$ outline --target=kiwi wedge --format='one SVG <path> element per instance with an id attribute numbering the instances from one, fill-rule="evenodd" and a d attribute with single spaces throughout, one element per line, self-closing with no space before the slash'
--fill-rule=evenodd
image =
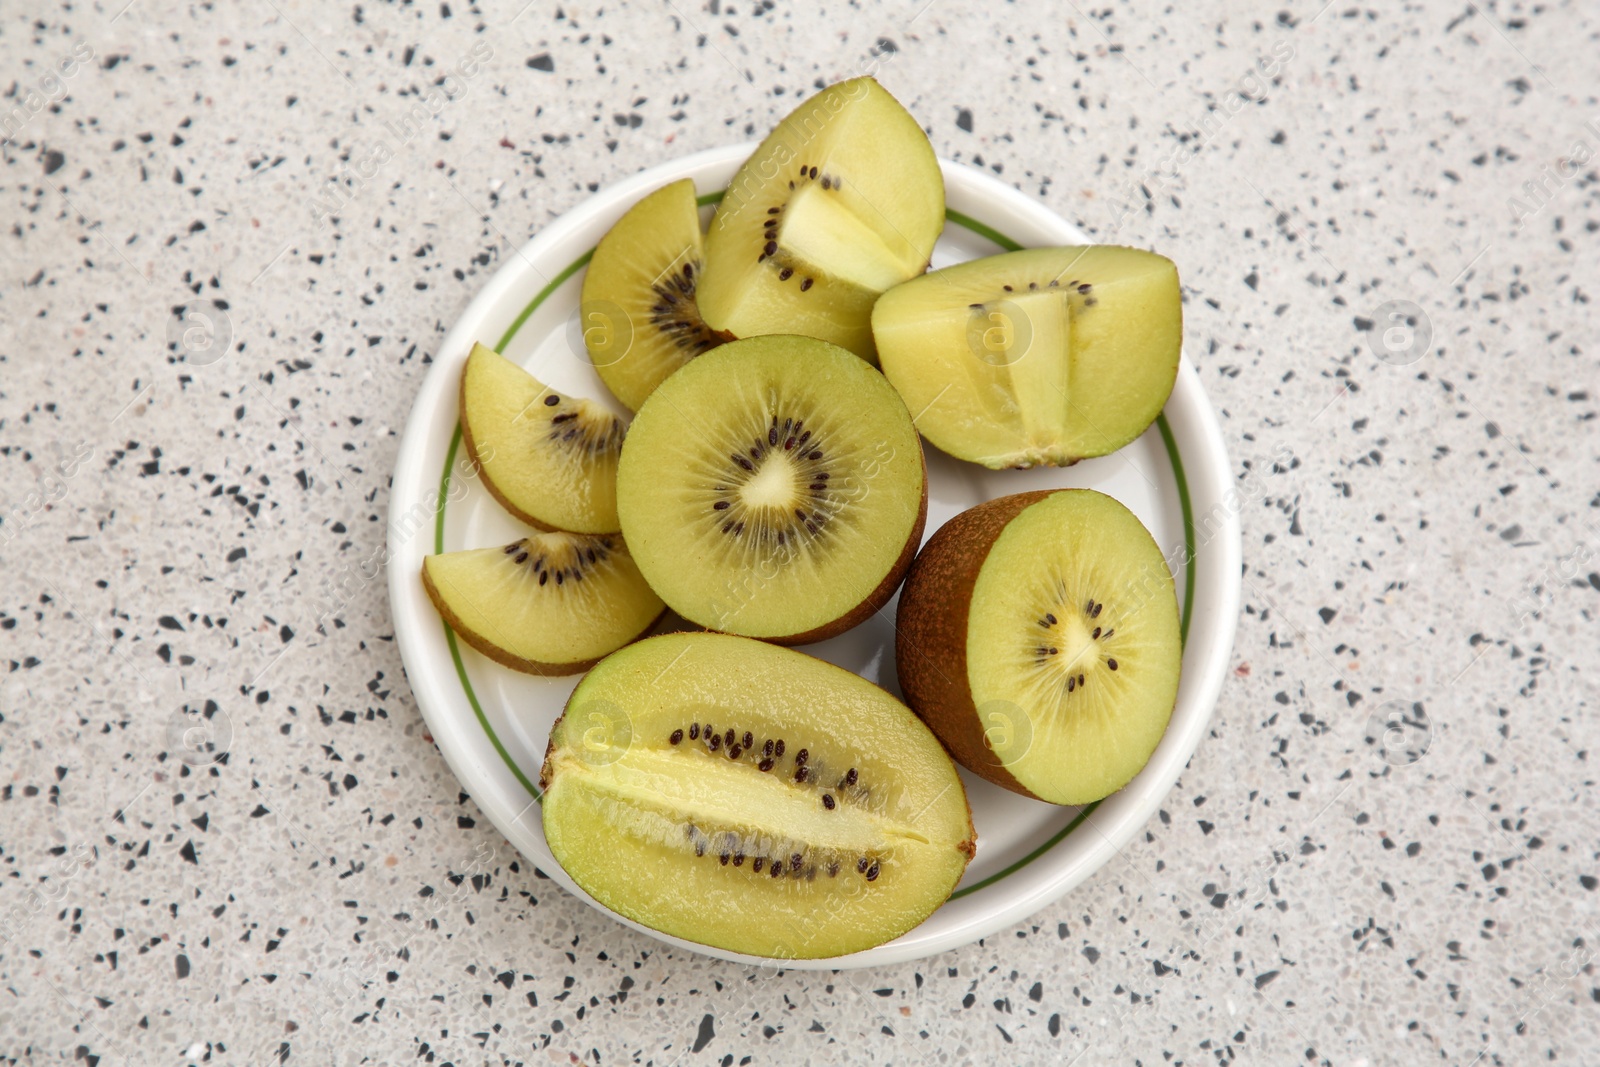
<path id="1" fill-rule="evenodd" d="M 616 468 L 628 423 L 596 401 L 565 396 L 539 382 L 535 377 L 486 346 L 475 344 L 464 367 L 460 390 L 460 416 L 463 441 L 490 494 L 513 515 L 538 529 L 610 534 L 619 531 L 615 502 Z"/>
<path id="2" fill-rule="evenodd" d="M 872 326 L 883 372 L 901 393 L 927 440 L 953 456 L 996 468 L 1069 465 L 1083 458 L 1108 454 L 1138 437 L 1159 414 L 1173 387 L 1181 349 L 1182 313 L 1177 270 L 1171 261 L 1154 253 L 1114 245 L 1023 250 L 979 259 L 929 273 L 886 292 L 873 308 Z"/>
<path id="3" fill-rule="evenodd" d="M 585 273 L 579 312 L 582 337 L 589 359 L 610 391 L 631 410 L 636 410 L 659 382 L 694 357 L 731 338 L 707 327 L 700 317 L 696 297 L 703 261 L 702 234 L 693 181 L 685 178 L 656 190 L 629 209 L 598 244 Z"/>
<path id="4" fill-rule="evenodd" d="M 1155 541 L 1133 513 L 1109 496 L 1088 489 L 1016 494 L 986 502 L 954 518 L 929 539 L 908 576 L 897 607 L 897 673 L 907 700 L 964 767 L 1008 789 L 1052 803 L 1082 805 L 1122 788 L 1145 765 L 1163 735 L 1174 707 L 1181 668 L 1182 645 L 1173 578 Z"/>
<path id="5" fill-rule="evenodd" d="M 939 742 L 903 704 L 859 676 L 801 653 L 740 637 L 686 632 L 652 637 L 606 658 L 581 681 L 553 729 L 541 775 L 543 829 L 552 853 L 578 885 L 610 910 L 658 931 L 728 951 L 779 959 L 825 958 L 863 950 L 893 939 L 918 924 L 950 896 L 974 851 L 975 837 L 963 784 Z"/>
<path id="6" fill-rule="evenodd" d="M 924 271 L 945 221 L 943 176 L 928 139 L 913 117 L 871 77 L 862 77 L 832 85 L 803 102 L 775 128 L 733 178 L 706 234 L 706 272 L 699 289 L 699 307 L 708 325 L 738 337 L 786 333 L 817 337 L 848 348 L 869 361 L 875 359 L 870 321 L 873 302 L 882 291 Z"/>
<path id="7" fill-rule="evenodd" d="M 543 531 L 503 546 L 430 555 L 423 560 L 422 576 L 425 589 L 445 622 L 473 648 L 508 667 L 534 675 L 575 674 L 639 636 L 663 613 L 664 605 L 643 579 L 619 535 L 592 536 Z"/>
<path id="8" fill-rule="evenodd" d="M 624 444 L 617 480 L 617 506 L 623 532 L 642 573 L 667 604 L 686 619 L 710 629 L 793 644 L 825 639 L 851 627 L 882 606 L 896 589 L 918 546 L 926 514 L 926 473 L 919 439 L 901 399 L 877 371 L 842 348 L 813 338 L 776 335 L 733 341 L 697 358 L 659 386 L 638 412 Z"/>

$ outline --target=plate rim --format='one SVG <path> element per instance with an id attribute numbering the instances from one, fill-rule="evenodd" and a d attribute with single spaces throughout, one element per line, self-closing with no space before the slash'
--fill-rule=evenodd
<path id="1" fill-rule="evenodd" d="M 725 960 L 790 969 L 841 969 L 923 958 L 988 936 L 1065 894 L 1092 874 L 1140 830 L 1175 784 L 1210 722 L 1231 653 L 1239 606 L 1240 514 L 1231 503 L 1224 507 L 1207 539 L 1209 594 L 1220 598 L 1206 610 L 1206 648 L 1192 701 L 1199 710 L 1170 725 L 1155 754 L 1131 784 L 1105 800 L 1085 806 L 1043 844 L 1000 871 L 952 894 L 951 901 L 987 890 L 1032 864 L 1087 825 L 1099 835 L 1086 854 L 1026 887 L 1015 882 L 994 909 L 942 933 L 927 935 L 925 923 L 901 938 L 853 955 L 815 960 L 773 960 L 711 948 L 656 931 L 606 909 L 574 884 L 559 864 L 529 852 L 520 829 L 524 815 L 538 804 L 539 791 L 510 755 L 484 713 L 461 659 L 457 638 L 424 600 L 423 618 L 416 619 L 416 568 L 428 550 L 441 551 L 450 482 L 460 440 L 459 418 L 453 419 L 430 521 L 432 537 L 406 536 L 395 546 L 395 534 L 422 503 L 415 488 L 431 484 L 422 460 L 436 445 L 440 383 L 458 374 L 466 350 L 517 288 L 529 288 L 530 275 L 545 281 L 506 325 L 494 348 L 503 349 L 538 307 L 588 262 L 592 247 L 548 279 L 534 264 L 602 211 L 674 179 L 742 161 L 756 146 L 750 142 L 702 151 L 664 162 L 595 192 L 546 225 L 497 270 L 440 341 L 433 366 L 418 387 L 397 454 L 389 512 L 386 570 L 395 635 L 419 711 L 451 770 L 502 835 L 542 873 L 612 919 L 666 943 Z M 1230 470 L 1220 426 L 1191 362 L 1183 356 L 1172 396 L 1155 424 L 1174 474 L 1187 549 L 1182 616 L 1187 662 L 1201 559 L 1195 544 L 1194 499 L 1228 501 L 1237 495 L 1220 473 Z M 984 198 L 984 220 L 948 207 L 946 219 L 1005 249 L 1025 247 L 1005 233 L 1051 231 L 1056 235 L 1033 244 L 1087 242 L 1087 236 L 1050 209 L 981 170 L 940 159 L 947 185 Z M 457 680 L 477 726 L 508 772 L 533 798 L 511 818 L 492 795 L 496 767 L 487 766 L 462 733 L 463 716 L 436 692 L 435 669 Z M 433 664 L 418 630 L 432 622 L 445 634 L 449 669 Z M 1117 810 L 1103 829 L 1093 817 L 1107 803 Z M 1179 435 L 1189 438 L 1191 457 L 1208 461 L 1186 465 Z M 718 201 L 721 190 L 698 195 L 701 205 Z M 1167 416 L 1176 404 L 1181 410 L 1176 432 Z M 1194 480 L 1206 482 L 1204 494 L 1195 491 Z M 426 540 L 422 553 L 407 548 Z"/>

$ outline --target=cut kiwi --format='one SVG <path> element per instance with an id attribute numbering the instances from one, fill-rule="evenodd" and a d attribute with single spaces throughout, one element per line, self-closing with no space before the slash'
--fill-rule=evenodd
<path id="1" fill-rule="evenodd" d="M 550 389 L 524 370 L 486 346 L 475 344 L 463 372 L 460 393 L 462 439 L 488 490 L 510 513 L 539 529 L 591 533 L 613 533 L 619 530 L 615 501 L 616 468 L 628 423 L 595 401 L 569 397 Z"/>
<path id="2" fill-rule="evenodd" d="M 540 675 L 560 675 L 578 672 L 639 636 L 662 614 L 665 605 L 647 585 L 619 535 L 588 536 L 546 531 L 501 546 L 426 556 L 422 570 L 423 583 L 437 610 L 454 631 L 479 652 L 512 669 Z"/>
<path id="3" fill-rule="evenodd" d="M 543 829 L 552 853 L 577 884 L 604 906 L 636 922 L 671 935 L 725 950 L 778 959 L 824 958 L 865 950 L 912 929 L 949 897 L 973 853 L 975 838 L 964 788 L 949 758 L 926 727 L 900 702 L 855 674 L 797 652 L 742 638 L 711 634 L 671 634 L 649 638 L 605 659 L 578 685 L 552 731 L 541 775 Z"/>
<path id="4" fill-rule="evenodd" d="M 693 361 L 658 387 L 638 413 L 627 438 L 618 472 L 618 512 L 625 536 L 644 576 L 674 610 L 701 627 L 792 644 L 824 639 L 859 623 L 891 597 L 919 545 L 926 512 L 926 474 L 919 440 L 903 403 L 880 374 L 842 348 L 808 337 L 766 336 L 731 342 Z"/>
<path id="5" fill-rule="evenodd" d="M 874 360 L 870 318 L 873 301 L 886 289 L 924 271 L 945 219 L 943 175 L 925 133 L 903 107 L 872 78 L 864 77 L 832 85 L 805 101 L 780 123 L 735 175 L 712 221 L 706 240 L 706 271 L 698 296 L 706 323 L 739 337 L 788 333 L 819 337 Z"/>
<path id="6" fill-rule="evenodd" d="M 1173 578 L 1154 539 L 1126 506 L 1093 490 L 1061 490 L 1004 496 L 966 511 L 938 530 L 919 555 L 900 595 L 896 651 L 899 680 L 910 704 L 966 768 L 1015 792 L 1058 804 L 1083 804 L 1103 798 L 1126 784 L 1145 765 L 1163 735 L 1174 707 L 1181 668 L 1182 645 Z"/>
<path id="7" fill-rule="evenodd" d="M 926 439 L 951 455 L 993 468 L 1069 465 L 1083 458 L 1108 454 L 1138 437 L 1159 414 L 1173 387 L 1181 349 L 1182 313 L 1177 271 L 1170 259 L 1151 253 L 1115 245 L 1023 250 L 989 257 L 935 271 L 886 292 L 873 309 L 872 324 L 883 372 L 903 396 Z"/>
<path id="8" fill-rule="evenodd" d="M 585 273 L 579 313 L 582 336 L 590 360 L 608 389 L 631 410 L 636 410 L 657 384 L 689 360 L 730 338 L 703 324 L 695 297 L 703 263 L 701 227 L 693 180 L 683 179 L 653 192 L 629 209 L 600 241 Z"/>

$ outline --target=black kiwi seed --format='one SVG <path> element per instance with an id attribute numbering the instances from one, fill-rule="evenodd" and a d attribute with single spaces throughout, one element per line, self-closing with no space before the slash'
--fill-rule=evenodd
<path id="1" fill-rule="evenodd" d="M 737 760 L 743 755 L 743 749 L 737 744 L 733 744 L 728 751 L 728 755 L 730 759 Z"/>
<path id="2" fill-rule="evenodd" d="M 858 873 L 865 873 L 869 864 L 868 858 L 863 856 L 859 858 L 856 867 Z"/>
<path id="3" fill-rule="evenodd" d="M 809 177 L 812 179 L 816 179 L 818 175 L 818 168 L 814 166 L 809 168 Z"/>
<path id="4" fill-rule="evenodd" d="M 1096 639 L 1100 638 L 1102 633 L 1101 628 L 1097 627 L 1093 631 L 1091 635 L 1092 639 Z"/>
<path id="5" fill-rule="evenodd" d="M 718 501 L 713 505 L 713 509 L 718 511 L 725 510 L 730 507 L 730 502 L 725 500 Z"/>
<path id="6" fill-rule="evenodd" d="M 675 746 L 681 743 L 685 732 L 681 729 L 677 729 L 669 736 L 669 743 Z"/>
<path id="7" fill-rule="evenodd" d="M 871 882 L 876 880 L 879 877 L 880 869 L 878 862 L 874 861 L 865 873 L 867 881 Z"/>
<path id="8" fill-rule="evenodd" d="M 746 731 L 741 738 L 742 745 L 745 749 L 749 749 L 753 748 L 753 736 L 751 732 Z"/>
<path id="9" fill-rule="evenodd" d="M 781 209 L 778 207 L 770 207 L 767 213 L 770 215 L 775 215 L 780 213 Z"/>
<path id="10" fill-rule="evenodd" d="M 1085 682 L 1085 677 L 1081 672 L 1077 677 L 1078 685 L 1079 683 L 1080 688 L 1084 686 Z"/>
<path id="11" fill-rule="evenodd" d="M 504 554 L 510 554 L 518 550 L 523 543 L 519 541 L 506 546 L 504 550 Z"/>
<path id="12" fill-rule="evenodd" d="M 720 864 L 724 866 L 728 865 L 730 858 L 730 853 L 725 850 L 720 855 L 719 860 Z"/>
<path id="13" fill-rule="evenodd" d="M 697 740 L 699 736 L 700 730 L 698 724 L 691 724 L 691 727 L 689 728 L 688 735 L 691 740 Z"/>
<path id="14" fill-rule="evenodd" d="M 724 738 L 724 743 L 729 746 L 733 745 L 737 737 L 735 730 L 730 728 L 727 732 Z"/>
<path id="15" fill-rule="evenodd" d="M 777 250 L 777 243 L 769 239 L 763 247 L 763 251 L 767 256 L 771 256 L 775 254 Z"/>
<path id="16" fill-rule="evenodd" d="M 1103 603 L 1097 603 L 1094 608 L 1091 614 L 1091 618 L 1098 618 L 1103 608 Z"/>
<path id="17" fill-rule="evenodd" d="M 753 871 L 758 873 L 762 870 L 764 863 L 764 859 L 761 857 L 757 857 L 752 860 L 751 866 Z"/>
<path id="18" fill-rule="evenodd" d="M 825 190 L 829 190 L 832 184 L 831 179 L 827 176 L 822 177 L 822 188 Z"/>
<path id="19" fill-rule="evenodd" d="M 1088 283 L 1077 285 L 1077 291 L 1080 293 L 1085 294 L 1091 291 L 1092 285 Z"/>
<path id="20" fill-rule="evenodd" d="M 518 554 L 514 559 L 514 563 L 519 564 L 526 562 L 529 554 L 525 551 Z"/>
<path id="21" fill-rule="evenodd" d="M 765 758 L 758 763 L 758 770 L 762 772 L 767 772 L 773 769 L 774 762 L 771 758 Z"/>
<path id="22" fill-rule="evenodd" d="M 851 767 L 846 774 L 844 780 L 846 786 L 851 786 L 855 785 L 858 779 L 857 769 Z"/>
<path id="23" fill-rule="evenodd" d="M 774 750 L 774 742 L 770 739 L 765 742 L 763 749 L 763 755 L 766 757 L 772 757 Z"/>
<path id="24" fill-rule="evenodd" d="M 720 736 L 713 735 L 709 738 L 708 745 L 709 749 L 713 752 L 716 752 L 721 746 L 722 741 Z"/>
<path id="25" fill-rule="evenodd" d="M 799 853 L 791 854 L 790 861 L 790 869 L 793 871 L 799 871 L 803 863 L 803 856 Z"/>
<path id="26" fill-rule="evenodd" d="M 1118 670 L 1118 665 L 1116 659 L 1110 658 L 1107 662 L 1108 668 L 1112 671 Z"/>
<path id="27" fill-rule="evenodd" d="M 1014 291 L 1012 286 L 1008 284 L 1003 286 L 1003 290 L 1007 292 Z"/>
<path id="28" fill-rule="evenodd" d="M 802 783 L 806 782 L 809 776 L 809 771 L 805 766 L 800 766 L 795 773 L 794 780 L 798 783 Z"/>
<path id="29" fill-rule="evenodd" d="M 1069 677 L 1067 685 L 1067 691 L 1070 693 L 1075 691 L 1076 685 L 1076 677 Z"/>
<path id="30" fill-rule="evenodd" d="M 813 279 L 807 278 L 802 281 L 800 288 L 801 292 L 807 291 L 813 286 Z"/>
<path id="31" fill-rule="evenodd" d="M 781 861 L 774 861 L 771 868 L 771 876 L 774 878 L 780 878 L 783 874 L 783 866 Z"/>
<path id="32" fill-rule="evenodd" d="M 836 803 L 831 794 L 823 794 L 822 801 L 824 808 L 831 811 L 835 809 Z"/>
<path id="33" fill-rule="evenodd" d="M 733 857 L 733 865 L 737 867 L 743 865 L 746 857 L 743 852 L 738 852 Z"/>
<path id="34" fill-rule="evenodd" d="M 776 743 L 774 753 L 774 755 L 781 758 L 784 754 L 785 748 L 785 742 L 780 739 Z"/>
<path id="35" fill-rule="evenodd" d="M 544 402 L 546 406 L 557 406 L 560 402 L 560 396 L 551 394 L 553 395 L 546 396 Z"/>
<path id="36" fill-rule="evenodd" d="M 796 765 L 803 765 L 808 761 L 809 753 L 807 749 L 803 748 L 796 753 L 795 759 Z"/>

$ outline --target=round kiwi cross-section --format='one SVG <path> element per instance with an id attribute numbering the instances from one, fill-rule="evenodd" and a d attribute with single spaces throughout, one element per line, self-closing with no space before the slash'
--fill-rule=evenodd
<path id="1" fill-rule="evenodd" d="M 541 775 L 543 832 L 553 854 L 574 881 L 606 908 L 655 930 L 725 950 L 778 959 L 825 958 L 865 950 L 912 929 L 950 896 L 974 851 L 975 836 L 964 789 L 950 759 L 927 728 L 898 700 L 856 675 L 795 651 L 752 640 L 715 634 L 671 634 L 646 639 L 603 660 L 577 687 L 552 731 Z"/>
<path id="2" fill-rule="evenodd" d="M 1138 437 L 1159 414 L 1173 387 L 1181 351 L 1182 313 L 1178 274 L 1171 260 L 1153 253 L 1115 245 L 1028 249 L 987 257 L 934 271 L 886 292 L 873 308 L 872 325 L 883 372 L 917 414 L 917 427 L 929 441 L 951 455 L 995 468 L 1071 465 L 1083 458 L 1108 454 Z"/>
<path id="3" fill-rule="evenodd" d="M 616 468 L 628 422 L 595 401 L 564 396 L 488 347 L 476 343 L 464 367 L 460 391 L 460 415 L 463 441 L 489 492 L 512 514 L 538 529 L 611 534 L 619 530 L 615 501 Z"/>
<path id="4" fill-rule="evenodd" d="M 886 289 L 923 272 L 945 222 L 944 180 L 929 140 L 914 118 L 871 77 L 862 77 L 832 85 L 804 101 L 773 130 L 731 180 L 706 237 L 706 273 L 699 290 L 699 305 L 706 322 L 737 337 L 771 334 L 799 334 L 824 339 L 875 360 L 870 321 L 873 301 Z"/>
<path id="5" fill-rule="evenodd" d="M 425 589 L 446 623 L 472 647 L 503 665 L 531 674 L 561 675 L 579 672 L 645 632 L 665 609 L 643 578 L 619 535 L 588 536 L 545 531 L 501 546 L 431 555 L 424 559 L 422 574 Z"/>
<path id="6" fill-rule="evenodd" d="M 1175 704 L 1183 654 L 1173 577 L 1155 541 L 1133 513 L 1109 496 L 1088 489 L 1018 494 L 993 500 L 962 513 L 939 530 L 922 550 L 900 595 L 896 651 L 898 675 L 907 700 L 966 768 L 1008 789 L 1057 804 L 1086 804 L 1120 789 L 1145 765 L 1164 733 Z"/>
<path id="7" fill-rule="evenodd" d="M 637 414 L 624 446 L 617 482 L 619 520 L 640 569 L 664 601 L 685 618 L 709 629 L 789 643 L 823 640 L 858 623 L 889 600 L 916 551 L 926 514 L 926 474 L 919 440 L 903 403 L 880 374 L 842 348 L 808 337 L 770 336 L 734 341 L 702 356 L 661 384 Z"/>
<path id="8" fill-rule="evenodd" d="M 703 270 L 702 234 L 693 181 L 685 178 L 656 190 L 629 209 L 599 243 L 585 273 L 578 319 L 585 351 L 605 385 L 629 410 L 636 410 L 656 385 L 683 364 L 731 337 L 705 325 L 697 306 L 697 289 Z"/>

